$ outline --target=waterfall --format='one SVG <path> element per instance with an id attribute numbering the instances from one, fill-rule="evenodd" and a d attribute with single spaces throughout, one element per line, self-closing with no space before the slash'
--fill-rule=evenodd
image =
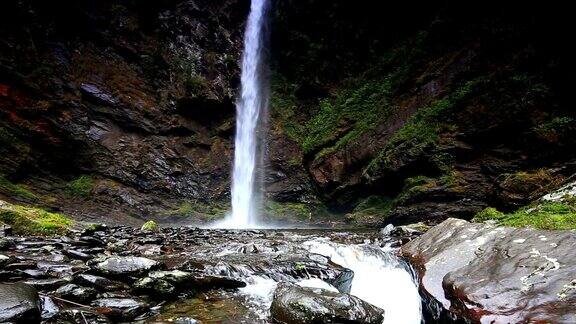
<path id="1" fill-rule="evenodd" d="M 258 201 L 258 187 L 257 171 L 262 163 L 262 149 L 266 120 L 269 91 L 269 86 L 267 78 L 267 68 L 265 64 L 267 31 L 267 22 L 268 0 L 252 0 L 244 38 L 244 49 L 242 57 L 241 74 L 241 92 L 236 105 L 237 115 L 234 158 L 232 181 L 232 213 L 218 227 L 237 228 L 252 228 L 257 226 L 257 214 L 259 210 Z"/>

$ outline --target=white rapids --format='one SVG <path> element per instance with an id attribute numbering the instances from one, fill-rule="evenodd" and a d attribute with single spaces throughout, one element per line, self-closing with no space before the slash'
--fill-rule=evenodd
<path id="1" fill-rule="evenodd" d="M 304 247 L 311 252 L 321 254 L 330 258 L 333 262 L 355 271 L 350 294 L 381 308 L 385 310 L 385 317 L 384 324 L 421 324 L 422 318 L 421 301 L 417 286 L 412 276 L 401 264 L 391 249 L 380 248 L 366 244 L 356 245 L 346 245 L 332 242 L 325 237 L 303 242 Z M 273 294 L 277 284 L 273 279 L 257 276 L 248 277 L 248 285 L 239 291 L 248 298 L 251 308 L 258 314 L 261 319 L 266 319 L 269 315 L 268 310 L 272 302 Z M 297 282 L 300 286 L 326 289 L 332 291 L 338 291 L 333 286 L 319 279 L 311 278 Z"/>

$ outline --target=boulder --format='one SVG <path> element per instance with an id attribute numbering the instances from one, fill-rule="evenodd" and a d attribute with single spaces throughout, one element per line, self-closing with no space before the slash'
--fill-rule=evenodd
<path id="1" fill-rule="evenodd" d="M 548 231 L 525 228 L 498 227 L 490 224 L 474 224 L 460 219 L 448 219 L 402 247 L 402 252 L 419 273 L 421 292 L 429 302 L 430 309 L 440 309 L 429 315 L 434 321 L 446 316 L 474 323 L 484 322 L 511 323 L 528 322 L 549 323 L 576 323 L 576 314 L 573 307 L 576 303 L 576 281 L 574 277 L 576 270 L 576 231 Z"/>
<path id="2" fill-rule="evenodd" d="M 94 269 L 99 272 L 107 275 L 118 276 L 138 276 L 160 267 L 160 263 L 156 261 L 147 258 L 130 256 L 124 257 L 118 256 L 114 256 L 108 258 L 105 260 L 96 264 Z"/>
<path id="3" fill-rule="evenodd" d="M 359 324 L 364 323 L 379 324 L 383 322 L 384 316 L 384 311 L 354 296 L 347 294 L 334 292 L 323 289 L 302 287 L 287 283 L 281 282 L 278 285 L 274 294 L 271 310 L 271 314 L 274 321 L 281 323 L 293 324 L 322 323 L 344 323 Z"/>
<path id="4" fill-rule="evenodd" d="M 30 323 L 39 322 L 41 314 L 40 305 L 40 300 L 37 291 L 29 285 L 21 283 L 17 283 L 15 284 L 0 284 L 0 323 L 8 322 L 21 323 Z"/>

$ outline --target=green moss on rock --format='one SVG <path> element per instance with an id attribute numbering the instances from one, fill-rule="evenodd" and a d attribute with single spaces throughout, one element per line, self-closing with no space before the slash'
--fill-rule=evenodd
<path id="1" fill-rule="evenodd" d="M 142 231 L 157 231 L 158 229 L 158 225 L 155 221 L 151 220 L 143 224 L 141 228 Z"/>
<path id="2" fill-rule="evenodd" d="M 87 175 L 82 175 L 77 178 L 71 181 L 67 184 L 66 191 L 70 196 L 77 197 L 88 197 L 91 193 L 94 186 L 94 180 L 91 176 Z"/>
<path id="3" fill-rule="evenodd" d="M 51 235 L 64 234 L 68 232 L 69 228 L 73 225 L 73 221 L 61 214 L 49 212 L 39 208 L 15 205 L 0 201 L 0 222 L 10 225 L 12 227 L 15 234 L 26 235 Z"/>
<path id="4" fill-rule="evenodd" d="M 4 177 L 5 176 L 0 175 L 0 192 L 5 194 L 9 196 L 21 198 L 32 201 L 38 200 L 38 196 L 29 190 L 25 185 L 21 184 L 17 184 L 13 183 Z"/>
<path id="5" fill-rule="evenodd" d="M 167 211 L 164 216 L 187 217 L 196 219 L 200 221 L 211 221 L 223 218 L 230 209 L 230 205 L 226 202 L 222 202 L 216 201 L 210 203 L 198 202 L 187 201 L 183 201 L 172 210 Z"/>
<path id="6" fill-rule="evenodd" d="M 434 157 L 431 159 L 443 160 L 443 156 L 436 156 L 430 151 L 436 148 L 442 133 L 451 131 L 452 126 L 447 123 L 446 116 L 450 116 L 456 108 L 460 106 L 464 100 L 484 82 L 484 78 L 479 78 L 465 83 L 462 87 L 445 97 L 436 101 L 430 105 L 421 109 L 408 120 L 390 139 L 383 150 L 371 161 L 365 170 L 366 173 L 372 173 L 382 169 L 389 169 L 394 170 L 397 166 L 396 164 L 406 158 L 413 159 L 425 155 Z M 440 165 L 443 161 L 437 161 Z"/>
<path id="7" fill-rule="evenodd" d="M 368 226 L 381 224 L 388 216 L 394 206 L 396 201 L 387 197 L 377 196 L 369 196 L 358 203 L 358 204 L 353 211 L 345 215 L 346 220 L 355 224 Z"/>
<path id="8" fill-rule="evenodd" d="M 576 229 L 576 207 L 574 203 L 568 202 L 556 202 L 546 201 L 537 203 L 522 208 L 513 213 L 505 214 L 493 208 L 486 208 L 475 216 L 473 221 L 480 222 L 491 220 L 496 221 L 499 225 L 517 227 L 533 227 L 538 229 L 553 230 L 559 230 Z"/>

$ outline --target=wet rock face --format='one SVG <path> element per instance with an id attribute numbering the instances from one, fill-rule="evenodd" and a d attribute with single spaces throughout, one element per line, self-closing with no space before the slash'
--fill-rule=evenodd
<path id="1" fill-rule="evenodd" d="M 572 231 L 547 231 L 507 228 L 484 224 L 472 224 L 462 220 L 449 219 L 402 247 L 402 253 L 416 268 L 420 273 L 421 291 L 443 311 L 430 316 L 438 318 L 449 313 L 458 318 L 473 322 L 536 322 L 571 323 L 576 321 L 573 306 L 576 301 L 576 287 L 573 275 L 576 271 L 576 252 L 574 248 L 576 241 L 576 233 Z"/>
<path id="2" fill-rule="evenodd" d="M 28 184 L 41 201 L 44 195 L 59 196 L 50 203 L 67 210 L 71 206 L 83 216 L 98 214 L 133 221 L 128 215 L 158 215 L 160 210 L 174 210 L 183 200 L 227 198 L 230 168 L 235 96 L 239 74 L 238 62 L 242 45 L 243 25 L 246 18 L 249 2 L 234 0 L 216 2 L 203 0 L 185 1 L 163 1 L 144 8 L 122 0 L 106 0 L 94 5 L 84 1 L 71 6 L 60 2 L 50 7 L 37 0 L 8 3 L 0 15 L 0 38 L 6 41 L 6 46 L 0 49 L 0 153 L 0 174 L 10 177 L 26 164 L 27 176 L 35 175 L 44 180 Z M 93 184 L 89 199 L 76 199 L 62 190 L 63 185 L 82 174 L 100 174 Z M 34 46 L 23 45 L 20 33 L 27 29 Z M 158 196 L 164 196 L 170 207 L 158 203 Z M 45 72 L 29 74 L 38 67 Z M 65 170 L 61 167 L 61 161 L 68 161 Z M 13 196 L 10 192 L 3 190 L 2 194 Z"/>
<path id="3" fill-rule="evenodd" d="M 20 283 L 14 284 L 0 284 L 0 322 L 11 322 L 22 323 L 39 322 L 40 318 L 40 300 L 37 291 L 32 287 L 28 285 Z"/>
<path id="4" fill-rule="evenodd" d="M 384 311 L 356 297 L 342 293 L 337 293 L 322 289 L 301 287 L 287 283 L 279 283 L 274 294 L 271 310 L 272 317 L 277 323 L 300 324 L 325 323 L 340 323 L 371 324 L 382 323 L 384 316 Z"/>

